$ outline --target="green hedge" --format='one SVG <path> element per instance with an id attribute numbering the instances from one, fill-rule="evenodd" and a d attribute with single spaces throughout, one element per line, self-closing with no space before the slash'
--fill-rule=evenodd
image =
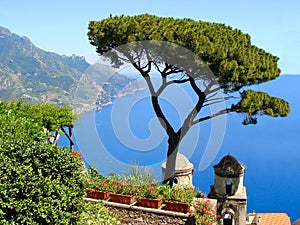
<path id="1" fill-rule="evenodd" d="M 24 111 L 20 113 L 24 108 L 30 109 L 30 105 L 18 102 L 9 104 L 0 102 L 0 210 L 0 224 L 76 224 L 79 216 L 83 209 L 82 203 L 84 194 L 83 177 L 81 173 L 82 164 L 71 155 L 68 149 L 61 149 L 53 145 L 47 144 L 46 140 L 48 131 L 38 118 L 33 115 L 35 111 L 26 114 Z M 39 113 L 49 107 L 33 105 L 32 108 L 40 109 Z"/>

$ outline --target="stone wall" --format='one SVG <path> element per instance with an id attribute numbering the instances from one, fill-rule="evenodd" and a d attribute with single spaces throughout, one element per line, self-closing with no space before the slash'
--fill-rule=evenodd
<path id="1" fill-rule="evenodd" d="M 127 205 L 111 202 L 104 201 L 105 206 L 109 208 L 111 212 L 115 213 L 118 217 L 120 224 L 129 225 L 149 225 L 153 224 L 158 225 L 195 225 L 194 217 L 189 214 L 179 213 L 170 211 L 140 207 L 133 205 Z M 97 202 L 97 200 L 87 199 L 88 201 Z"/>

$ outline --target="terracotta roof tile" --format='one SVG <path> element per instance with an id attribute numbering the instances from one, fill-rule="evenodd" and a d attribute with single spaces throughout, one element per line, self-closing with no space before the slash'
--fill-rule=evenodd
<path id="1" fill-rule="evenodd" d="M 285 213 L 258 213 L 257 216 L 261 218 L 261 223 L 258 225 L 291 225 L 290 219 L 288 215 Z"/>

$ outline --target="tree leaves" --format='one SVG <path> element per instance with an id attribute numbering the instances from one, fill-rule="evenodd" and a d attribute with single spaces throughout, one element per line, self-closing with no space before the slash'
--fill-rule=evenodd
<path id="1" fill-rule="evenodd" d="M 240 91 L 245 87 L 269 81 L 276 78 L 281 74 L 277 64 L 279 58 L 251 44 L 251 40 L 249 35 L 243 33 L 239 30 L 223 24 L 200 21 L 196 21 L 189 19 L 179 19 L 160 17 L 147 14 L 133 16 L 110 16 L 109 18 L 98 21 L 90 21 L 88 36 L 91 44 L 95 46 L 98 53 L 108 57 L 114 65 L 119 66 L 121 65 L 117 54 L 111 50 L 132 42 L 139 42 L 147 40 L 165 41 L 170 42 L 183 47 L 191 51 L 203 60 L 210 68 L 224 93 L 229 95 L 228 99 L 232 98 L 229 94 Z M 279 98 L 271 97 L 265 93 L 249 91 L 242 92 L 240 100 L 229 109 L 224 109 L 217 113 L 205 118 L 212 118 L 225 112 L 231 112 L 246 113 L 246 119 L 243 124 L 256 123 L 256 115 L 285 116 L 289 113 L 289 104 L 285 101 Z M 145 78 L 146 66 L 150 69 L 151 63 L 156 64 L 149 60 L 148 65 L 133 64 L 142 74 Z M 169 56 L 161 55 L 154 58 L 162 65 Z M 192 78 L 204 79 L 206 76 L 192 76 Z M 188 65 L 189 60 L 183 57 L 184 65 Z M 184 68 L 184 72 L 191 72 L 188 68 Z M 178 64 L 174 63 L 173 66 L 178 69 Z M 168 54 L 173 54 L 168 50 Z M 165 78 L 163 73 L 160 74 Z"/>
<path id="2" fill-rule="evenodd" d="M 232 28 L 223 24 L 198 21 L 194 21 L 190 19 L 184 19 L 164 18 L 146 14 L 135 16 L 118 16 L 112 17 L 98 21 L 91 21 L 89 25 L 88 37 L 92 45 L 96 46 L 97 52 L 101 54 L 115 47 L 135 41 L 154 40 L 171 42 L 184 47 L 192 51 L 207 63 L 215 75 L 218 79 L 218 81 L 225 91 L 230 92 L 239 90 L 241 87 L 259 83 L 274 79 L 280 74 L 280 70 L 277 66 L 278 57 L 274 56 L 251 44 L 249 34 L 243 34 L 240 30 Z"/>
<path id="3" fill-rule="evenodd" d="M 83 178 L 81 172 L 82 164 L 71 155 L 69 149 L 62 149 L 47 143 L 47 129 L 55 129 L 60 126 L 72 121 L 73 114 L 65 108 L 60 108 L 53 106 L 41 104 L 37 105 L 26 103 L 19 101 L 15 102 L 12 101 L 8 102 L 0 102 L 0 125 L 1 129 L 0 136 L 0 224 L 73 224 L 81 210 L 80 204 L 82 200 L 84 192 L 83 187 Z M 58 119 L 52 123 L 52 119 Z"/>
<path id="4" fill-rule="evenodd" d="M 28 119 L 28 121 L 33 121 L 37 124 L 35 125 L 44 127 L 48 131 L 58 131 L 61 126 L 67 126 L 72 127 L 75 119 L 77 118 L 77 115 L 73 113 L 68 106 L 64 106 L 58 107 L 54 105 L 45 103 L 34 104 L 30 103 L 26 103 L 21 100 L 16 101 L 7 101 L 9 102 L 0 101 L 0 113 L 7 113 L 11 115 L 15 115 L 19 117 L 24 117 Z M 33 126 L 33 124 L 30 125 Z"/>
<path id="5" fill-rule="evenodd" d="M 290 111 L 290 110 L 289 106 L 287 102 L 281 99 L 276 97 L 272 97 L 266 93 L 250 90 L 246 90 L 248 91 L 244 91 L 241 95 L 242 98 L 239 104 L 240 104 L 241 110 L 250 114 L 256 114 L 261 115 L 265 114 L 274 117 L 280 116 L 283 117 L 283 116 L 287 116 Z"/>
<path id="6" fill-rule="evenodd" d="M 240 112 L 245 114 L 245 118 L 243 122 L 244 125 L 251 124 L 256 124 L 257 120 L 256 116 L 268 115 L 274 117 L 279 117 L 277 116 L 284 117 L 289 114 L 290 110 L 289 103 L 284 100 L 276 97 L 272 97 L 266 93 L 257 91 L 247 90 L 241 93 L 241 99 L 238 104 L 232 107 L 235 108 Z"/>

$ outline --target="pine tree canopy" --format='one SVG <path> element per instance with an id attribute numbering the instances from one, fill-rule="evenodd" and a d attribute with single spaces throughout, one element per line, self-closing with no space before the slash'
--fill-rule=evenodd
<path id="1" fill-rule="evenodd" d="M 252 44 L 249 35 L 243 33 L 239 30 L 223 24 L 217 23 L 199 21 L 195 21 L 191 19 L 179 19 L 159 17 L 152 15 L 144 14 L 135 16 L 114 16 L 98 21 L 90 21 L 88 36 L 91 44 L 96 47 L 96 51 L 101 55 L 110 50 L 116 47 L 133 42 L 149 40 L 164 41 L 173 43 L 183 47 L 189 50 L 202 59 L 210 68 L 224 92 L 227 94 L 240 92 L 240 101 L 231 108 L 228 112 L 233 112 L 246 113 L 249 119 L 244 123 L 256 123 L 256 119 L 252 120 L 254 115 L 285 116 L 290 112 L 289 105 L 286 101 L 275 97 L 272 97 L 265 93 L 250 90 L 242 91 L 242 88 L 276 79 L 280 74 L 280 70 L 277 65 L 279 58 Z"/>

